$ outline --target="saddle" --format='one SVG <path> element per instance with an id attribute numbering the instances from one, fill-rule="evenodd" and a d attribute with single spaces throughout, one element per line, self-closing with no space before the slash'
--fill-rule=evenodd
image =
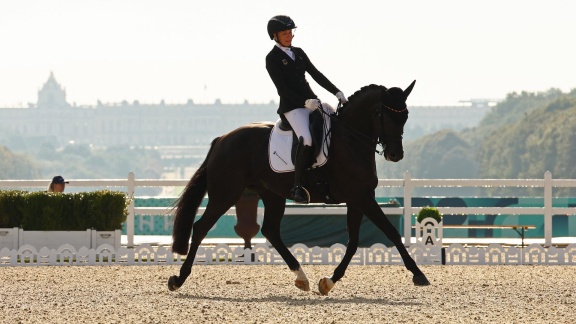
<path id="1" fill-rule="evenodd" d="M 294 162 L 299 141 L 288 122 L 279 119 L 272 130 L 269 142 L 269 160 L 272 170 L 276 172 L 290 172 L 294 170 Z M 326 163 L 328 158 L 328 150 L 330 142 L 330 129 L 331 125 L 329 115 L 336 112 L 330 105 L 323 103 L 322 108 L 325 113 L 318 110 L 311 112 L 309 118 L 309 125 L 312 138 L 313 156 L 316 157 L 312 164 L 312 168 L 320 167 Z"/>

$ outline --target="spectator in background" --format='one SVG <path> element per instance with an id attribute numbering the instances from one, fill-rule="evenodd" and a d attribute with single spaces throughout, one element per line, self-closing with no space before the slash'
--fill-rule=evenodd
<path id="1" fill-rule="evenodd" d="M 61 193 L 64 192 L 65 186 L 65 184 L 69 183 L 68 181 L 64 181 L 66 180 L 61 176 L 58 175 L 53 178 L 52 181 L 49 186 L 48 191 L 49 192 L 57 192 Z"/>

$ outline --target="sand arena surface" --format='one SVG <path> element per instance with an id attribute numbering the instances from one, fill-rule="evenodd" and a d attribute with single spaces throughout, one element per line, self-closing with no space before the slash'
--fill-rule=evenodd
<path id="1" fill-rule="evenodd" d="M 319 279 L 332 273 L 334 266 L 307 265 L 303 267 L 311 282 L 311 292 L 302 292 L 293 285 L 294 276 L 285 265 L 196 265 L 184 286 L 175 292 L 169 292 L 166 284 L 169 276 L 179 273 L 179 266 L 106 266 L 86 267 L 82 266 L 0 267 L 0 323 L 196 323 L 200 322 L 221 323 L 414 323 L 484 322 L 489 323 L 573 323 L 576 318 L 576 267 L 568 266 L 421 266 L 433 285 L 425 287 L 414 287 L 410 273 L 401 266 L 351 266 L 342 281 L 338 282 L 328 296 L 320 296 L 316 287 Z"/>

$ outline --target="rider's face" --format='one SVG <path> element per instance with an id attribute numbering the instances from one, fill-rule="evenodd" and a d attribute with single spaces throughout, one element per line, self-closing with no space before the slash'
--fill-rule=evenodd
<path id="1" fill-rule="evenodd" d="M 285 31 L 281 31 L 276 34 L 275 39 L 283 46 L 287 47 L 291 46 L 292 40 L 294 35 L 293 34 L 292 30 L 283 30 Z"/>

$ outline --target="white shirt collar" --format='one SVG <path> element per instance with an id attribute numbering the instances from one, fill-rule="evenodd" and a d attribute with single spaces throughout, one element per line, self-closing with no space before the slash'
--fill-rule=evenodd
<path id="1" fill-rule="evenodd" d="M 277 43 L 276 46 L 278 47 L 285 52 L 288 56 L 292 58 L 292 60 L 295 60 L 295 54 L 291 47 L 285 47 Z"/>

